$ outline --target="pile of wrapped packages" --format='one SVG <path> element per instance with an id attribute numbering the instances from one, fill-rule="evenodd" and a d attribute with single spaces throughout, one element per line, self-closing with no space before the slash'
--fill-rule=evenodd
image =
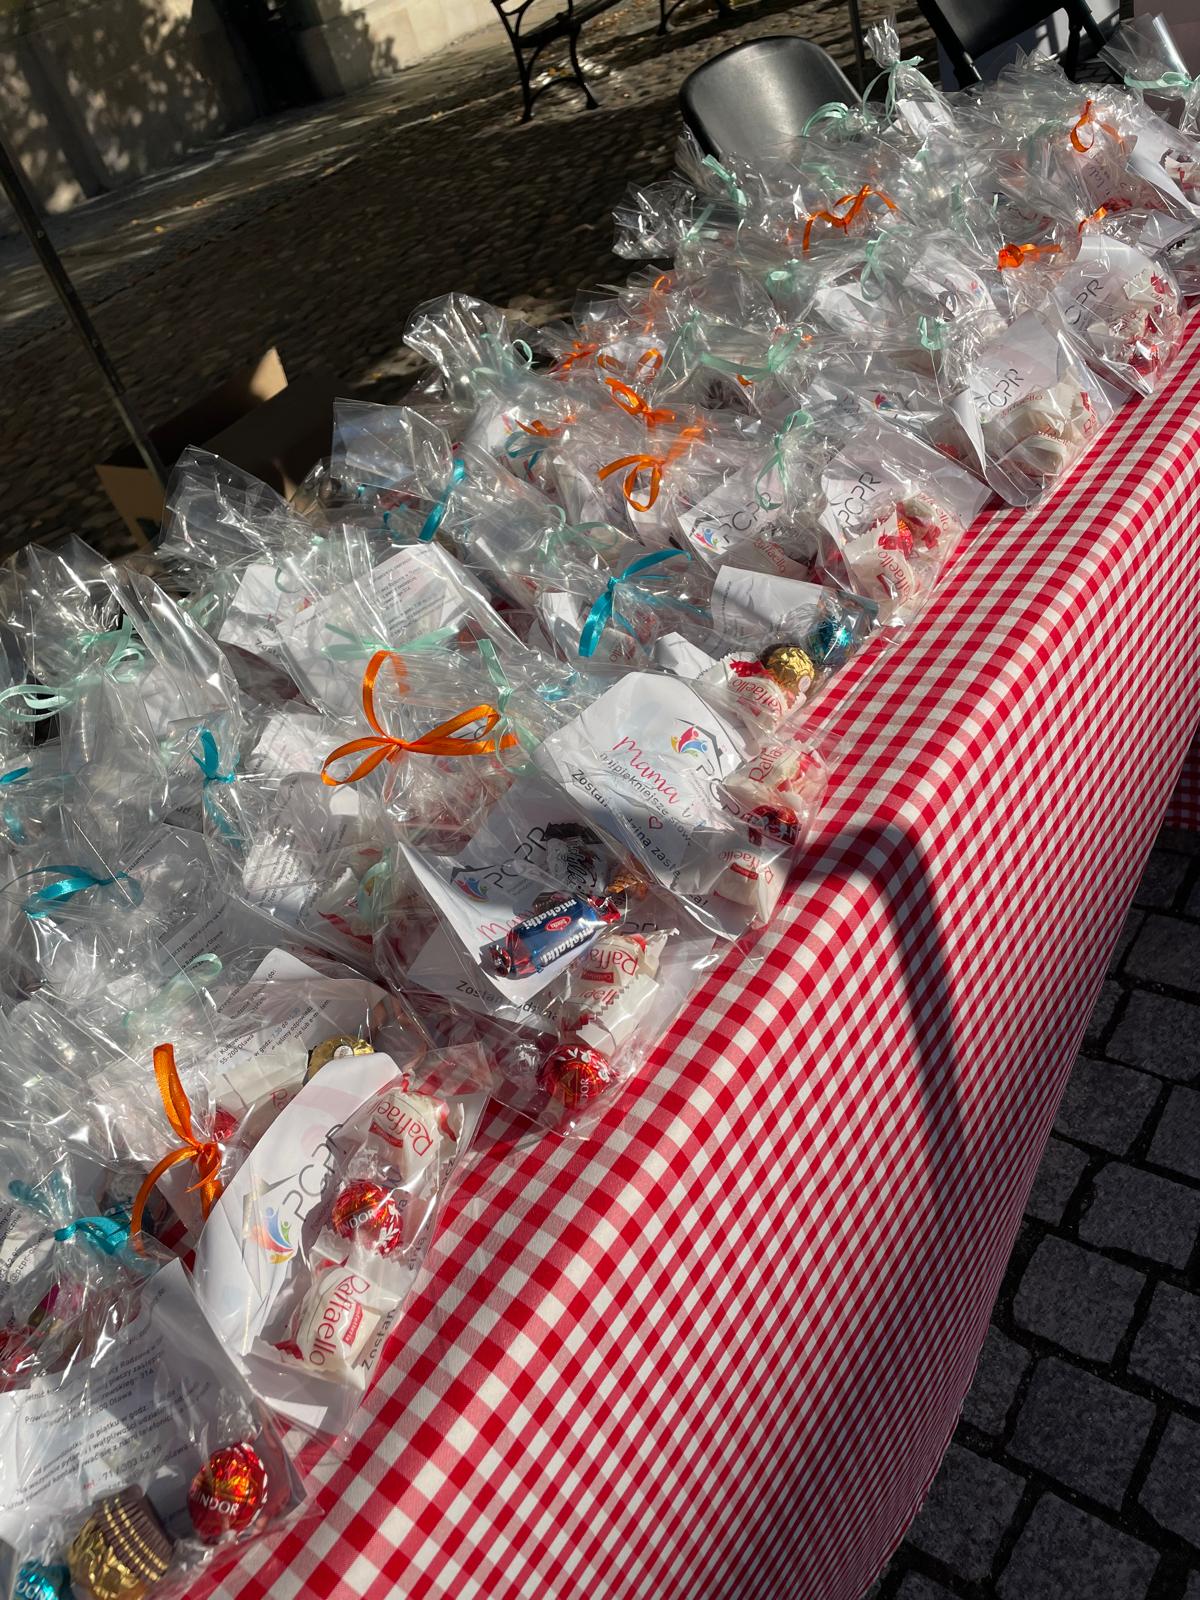
<path id="1" fill-rule="evenodd" d="M 153 563 L 110 566 L 79 544 L 22 552 L 0 587 L 4 994 L 0 1025 L 0 1593 L 28 1600 L 129 1600 L 176 1591 L 217 1554 L 304 1514 L 295 1441 L 343 1437 L 412 1293 L 448 1186 L 462 1170 L 489 1097 L 551 1131 L 582 1132 L 619 1097 L 709 968 L 768 924 L 821 798 L 827 762 L 812 709 L 846 661 L 912 625 L 985 504 L 1036 505 L 1054 493 L 1124 402 L 1158 389 L 1182 337 L 1184 296 L 1200 289 L 1200 152 L 1193 87 L 1154 56 L 1154 34 L 1128 27 L 1109 48 L 1134 88 L 1073 86 L 1054 64 L 1025 61 L 982 90 L 944 97 L 882 27 L 872 32 L 882 80 L 864 106 L 824 106 L 795 145 L 754 170 L 682 147 L 677 177 L 630 193 L 617 211 L 619 253 L 651 264 L 581 302 L 572 323 L 519 329 L 497 309 L 457 294 L 419 308 L 405 337 L 431 368 L 403 406 L 339 403 L 330 454 L 291 502 L 214 456 L 192 449 L 177 466 Z"/>

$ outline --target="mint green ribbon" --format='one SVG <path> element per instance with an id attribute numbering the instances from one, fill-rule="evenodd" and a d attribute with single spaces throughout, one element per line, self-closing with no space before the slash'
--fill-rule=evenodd
<path id="1" fill-rule="evenodd" d="M 126 618 L 118 629 L 101 632 L 84 632 L 77 636 L 78 642 L 87 647 L 103 643 L 112 643 L 109 655 L 102 665 L 79 674 L 67 684 L 55 686 L 26 683 L 11 686 L 0 692 L 0 719 L 21 722 L 38 722 L 47 720 L 75 701 L 82 689 L 100 682 L 107 677 L 119 683 L 133 683 L 144 664 L 145 654 L 141 644 L 134 639 L 131 624 Z M 10 708 L 10 702 L 22 702 L 28 709 L 23 711 Z"/>
<path id="2" fill-rule="evenodd" d="M 142 1025 L 153 1024 L 156 1031 L 173 1018 L 179 1007 L 202 990 L 208 989 L 223 972 L 223 961 L 213 952 L 205 952 L 192 958 L 163 984 L 158 994 L 141 1007 L 125 1012 L 121 1023 L 127 1028 L 136 1023 Z"/>
<path id="3" fill-rule="evenodd" d="M 501 721 L 495 735 L 498 747 L 502 734 L 510 728 L 521 745 L 530 750 L 534 749 L 538 742 L 529 729 L 508 714 L 507 705 L 513 693 L 513 687 L 505 672 L 494 644 L 489 639 L 479 639 L 477 647 L 490 680 L 497 692 L 496 705 L 501 715 Z"/>
<path id="4" fill-rule="evenodd" d="M 750 381 L 760 381 L 776 376 L 788 364 L 805 338 L 805 331 L 798 327 L 784 338 L 773 342 L 769 345 L 761 362 L 749 364 L 708 352 L 700 354 L 700 364 L 735 377 L 743 377 Z"/>
<path id="5" fill-rule="evenodd" d="M 142 891 L 133 878 L 123 871 L 109 876 L 99 875 L 77 865 L 67 864 L 54 864 L 17 875 L 19 878 L 47 874 L 62 874 L 56 880 L 44 885 L 25 901 L 23 909 L 31 921 L 50 915 L 52 911 L 77 895 L 90 889 L 114 885 L 119 881 L 126 881 L 129 885 L 128 891 L 131 903 L 136 906 L 142 902 Z"/>
<path id="6" fill-rule="evenodd" d="M 25 830 L 14 806 L 6 803 L 3 807 L 3 822 L 13 843 L 19 846 L 26 842 Z M 11 770 L 0 777 L 0 787 L 7 786 L 24 778 L 32 769 L 28 765 Z"/>
<path id="7" fill-rule="evenodd" d="M 856 113 L 856 109 L 842 101 L 830 101 L 819 106 L 815 112 L 811 114 L 802 127 L 801 132 L 802 137 L 808 136 L 813 126 L 823 121 L 831 121 L 843 123 Z"/>
<path id="8" fill-rule="evenodd" d="M 418 635 L 396 647 L 370 636 L 362 636 L 332 624 L 326 624 L 326 631 L 337 636 L 347 642 L 330 646 L 325 653 L 330 660 L 349 661 L 365 659 L 382 651 L 397 653 L 417 653 L 432 652 L 441 648 L 461 630 L 455 626 L 448 626 Z"/>
<path id="9" fill-rule="evenodd" d="M 885 98 L 885 115 L 890 117 L 894 114 L 896 85 L 896 79 L 901 69 L 908 68 L 912 69 L 919 68 L 923 58 L 919 56 L 901 59 L 877 75 L 864 90 L 862 97 L 862 108 L 866 111 L 871 92 L 879 81 L 886 77 L 889 82 Z"/>
<path id="10" fill-rule="evenodd" d="M 715 156 L 709 155 L 703 159 L 702 165 L 713 172 L 725 186 L 732 202 L 740 209 L 744 209 L 747 204 L 747 199 L 745 194 L 729 171 Z"/>
<path id="11" fill-rule="evenodd" d="M 797 409 L 788 416 L 775 436 L 772 456 L 755 476 L 755 497 L 761 509 L 769 511 L 779 509 L 784 502 L 772 499 L 763 492 L 763 484 L 773 471 L 777 473 L 786 492 L 788 485 L 788 470 L 783 448 L 784 439 L 795 427 L 812 427 L 814 418 L 805 410 Z"/>
<path id="12" fill-rule="evenodd" d="M 1145 80 L 1127 76 L 1123 79 L 1126 86 L 1140 90 L 1149 90 L 1180 89 L 1189 92 L 1198 84 L 1200 80 L 1176 69 L 1169 69 L 1158 78 Z"/>

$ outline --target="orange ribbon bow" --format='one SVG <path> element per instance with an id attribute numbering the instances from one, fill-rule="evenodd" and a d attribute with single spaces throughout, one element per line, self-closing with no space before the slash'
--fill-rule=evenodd
<path id="1" fill-rule="evenodd" d="M 543 438 L 550 438 L 557 437 L 574 418 L 574 414 L 568 414 L 561 424 L 551 426 L 539 419 L 535 419 L 530 423 L 525 423 L 517 419 L 516 426 L 527 434 Z"/>
<path id="2" fill-rule="evenodd" d="M 596 356 L 600 348 L 598 343 L 585 343 L 577 340 L 573 342 L 571 350 L 563 355 L 552 370 L 556 374 L 562 374 L 567 372 L 575 365 L 579 363 L 586 363 Z"/>
<path id="3" fill-rule="evenodd" d="M 642 395 L 620 379 L 607 376 L 603 381 L 610 389 L 614 402 L 633 417 L 640 417 L 649 429 L 675 421 L 677 413 L 667 408 L 654 408 Z"/>
<path id="4" fill-rule="evenodd" d="M 1024 243 L 1019 245 L 1005 244 L 998 253 L 998 269 L 1017 269 L 1030 260 L 1036 260 L 1042 256 L 1059 253 L 1061 248 L 1057 245 L 1039 245 L 1031 243 Z"/>
<path id="5" fill-rule="evenodd" d="M 694 442 L 703 436 L 703 427 L 699 424 L 692 424 L 682 430 L 667 451 L 661 455 L 641 453 L 618 458 L 599 469 L 597 476 L 602 481 L 616 472 L 628 469 L 622 490 L 631 508 L 640 512 L 650 511 L 658 497 L 665 468 L 683 456 Z M 645 500 L 637 500 L 636 496 L 638 479 L 643 472 L 649 474 Z"/>
<path id="6" fill-rule="evenodd" d="M 1101 121 L 1095 116 L 1092 99 L 1087 99 L 1084 104 L 1083 111 L 1070 133 L 1070 142 L 1077 152 L 1085 153 L 1091 150 L 1095 141 L 1095 127 L 1099 128 L 1110 136 L 1120 147 L 1124 144 L 1116 128 L 1109 123 Z M 1088 129 L 1089 136 L 1086 144 L 1080 136 L 1080 129 Z"/>
<path id="7" fill-rule="evenodd" d="M 833 203 L 834 210 L 821 209 L 809 215 L 804 228 L 802 239 L 802 251 L 807 252 L 810 246 L 812 229 L 817 220 L 825 220 L 833 227 L 848 233 L 850 227 L 869 197 L 873 196 L 883 201 L 886 207 L 893 212 L 897 209 L 894 203 L 883 191 L 865 183 L 857 193 L 844 195 Z M 836 209 L 847 205 L 847 210 L 839 216 Z"/>
<path id="8" fill-rule="evenodd" d="M 392 660 L 402 685 L 406 676 L 402 659 L 394 651 L 380 650 L 370 660 L 363 676 L 363 705 L 365 716 L 376 735 L 349 741 L 329 753 L 322 766 L 323 781 L 330 786 L 355 783 L 366 777 L 382 763 L 397 761 L 406 753 L 440 756 L 464 756 L 491 753 L 514 746 L 518 741 L 513 733 L 507 732 L 500 738 L 487 737 L 501 720 L 501 712 L 494 707 L 482 704 L 466 709 L 411 741 L 388 734 L 379 722 L 374 705 L 374 692 L 377 678 L 385 662 Z M 371 753 L 345 778 L 330 777 L 328 769 L 337 761 L 362 752 Z M 460 738 L 461 730 L 482 722 L 482 737 Z"/>
<path id="9" fill-rule="evenodd" d="M 130 1226 L 131 1237 L 136 1238 L 142 1230 L 145 1207 L 160 1177 L 172 1167 L 184 1161 L 194 1161 L 198 1174 L 197 1182 L 187 1192 L 199 1192 L 202 1215 L 207 1218 L 223 1187 L 219 1175 L 222 1159 L 221 1147 L 216 1141 L 199 1139 L 193 1128 L 190 1103 L 179 1077 L 173 1045 L 162 1044 L 155 1047 L 153 1054 L 154 1072 L 168 1120 L 182 1142 L 159 1161 L 144 1179 L 133 1202 Z"/>
<path id="10" fill-rule="evenodd" d="M 1078 224 L 1078 231 L 1082 232 L 1087 225 L 1093 222 L 1101 222 L 1108 213 L 1108 207 L 1104 206 L 1100 206 L 1092 213 L 1084 217 Z"/>

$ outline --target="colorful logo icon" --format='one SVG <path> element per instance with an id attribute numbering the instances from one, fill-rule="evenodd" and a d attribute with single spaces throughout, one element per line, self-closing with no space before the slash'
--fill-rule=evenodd
<path id="1" fill-rule="evenodd" d="M 710 527 L 694 529 L 692 535 L 693 542 L 697 545 L 707 549 L 719 552 L 724 551 L 725 543 L 715 529 Z"/>
<path id="2" fill-rule="evenodd" d="M 486 892 L 475 878 L 464 875 L 455 879 L 455 885 L 459 890 L 470 898 L 477 901 L 484 901 L 488 898 Z"/>
<path id="3" fill-rule="evenodd" d="M 707 755 L 710 746 L 694 726 L 688 726 L 678 735 L 670 737 L 671 747 L 680 755 L 688 754 Z"/>
<path id="4" fill-rule="evenodd" d="M 252 1229 L 251 1235 L 266 1252 L 270 1260 L 276 1264 L 284 1264 L 296 1255 L 296 1247 L 289 1240 L 290 1224 L 283 1221 L 274 1207 L 264 1207 L 263 1220 Z"/>

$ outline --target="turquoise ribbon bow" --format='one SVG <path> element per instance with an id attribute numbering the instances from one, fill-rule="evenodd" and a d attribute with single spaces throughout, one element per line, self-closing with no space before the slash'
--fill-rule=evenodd
<path id="1" fill-rule="evenodd" d="M 221 834 L 232 842 L 238 842 L 240 837 L 236 830 L 222 813 L 213 796 L 207 791 L 213 783 L 230 784 L 236 781 L 237 775 L 235 771 L 221 772 L 218 747 L 214 735 L 205 727 L 198 734 L 200 754 L 193 752 L 192 758 L 202 773 L 204 794 L 203 805 L 205 811 Z"/>
<path id="2" fill-rule="evenodd" d="M 128 882 L 130 902 L 135 906 L 141 903 L 142 891 L 135 881 L 125 871 L 109 876 L 99 875 L 77 865 L 67 864 L 55 864 L 18 875 L 21 877 L 56 873 L 62 875 L 51 882 L 44 885 L 25 901 L 23 909 L 28 917 L 35 920 L 50 915 L 55 908 L 82 892 L 95 888 L 113 885 L 122 880 Z"/>
<path id="3" fill-rule="evenodd" d="M 448 626 L 423 633 L 394 646 L 370 636 L 356 635 L 351 631 L 332 624 L 326 624 L 327 632 L 341 637 L 346 642 L 330 646 L 325 652 L 330 660 L 346 661 L 367 659 L 382 651 L 401 653 L 419 653 L 439 650 L 462 630 L 457 626 Z"/>
<path id="4" fill-rule="evenodd" d="M 801 131 L 802 138 L 808 136 L 813 126 L 826 120 L 844 124 L 847 119 L 858 114 L 857 109 L 841 101 L 830 101 L 819 106 L 815 112 L 811 114 L 803 125 Z"/>
<path id="5" fill-rule="evenodd" d="M 453 490 L 467 477 L 465 463 L 460 459 L 455 459 L 448 482 L 428 514 L 418 534 L 418 539 L 422 542 L 431 542 L 437 533 L 445 516 Z"/>
<path id="6" fill-rule="evenodd" d="M 1189 92 L 1200 80 L 1176 69 L 1168 69 L 1159 78 L 1144 80 L 1126 76 L 1123 81 L 1127 87 L 1143 90 L 1182 89 Z"/>
<path id="7" fill-rule="evenodd" d="M 73 1220 L 55 1231 L 53 1236 L 56 1241 L 67 1242 L 78 1236 L 104 1254 L 110 1256 L 116 1255 L 128 1242 L 130 1233 L 130 1223 L 117 1217 L 92 1216 Z"/>
<path id="8" fill-rule="evenodd" d="M 640 557 L 628 564 L 620 574 L 610 577 L 604 589 L 594 602 L 581 630 L 579 652 L 582 657 L 589 658 L 595 653 L 607 625 L 613 621 L 628 633 L 636 637 L 634 628 L 616 609 L 616 595 L 621 585 L 669 560 L 680 558 L 690 560 L 689 553 L 675 550 L 663 550 Z"/>
<path id="9" fill-rule="evenodd" d="M 897 76 L 901 69 L 906 68 L 914 69 L 920 66 L 923 58 L 919 56 L 899 60 L 872 79 L 862 94 L 862 106 L 866 111 L 870 95 L 877 83 L 886 77 L 888 84 L 885 100 L 885 113 L 889 118 L 894 114 L 896 83 Z"/>
<path id="10" fill-rule="evenodd" d="M 219 753 L 215 738 L 211 731 L 205 728 L 200 730 L 198 738 L 201 753 L 197 755 L 193 752 L 192 759 L 200 769 L 206 785 L 214 782 L 231 783 L 236 780 L 236 772 L 221 773 L 220 768 Z"/>

